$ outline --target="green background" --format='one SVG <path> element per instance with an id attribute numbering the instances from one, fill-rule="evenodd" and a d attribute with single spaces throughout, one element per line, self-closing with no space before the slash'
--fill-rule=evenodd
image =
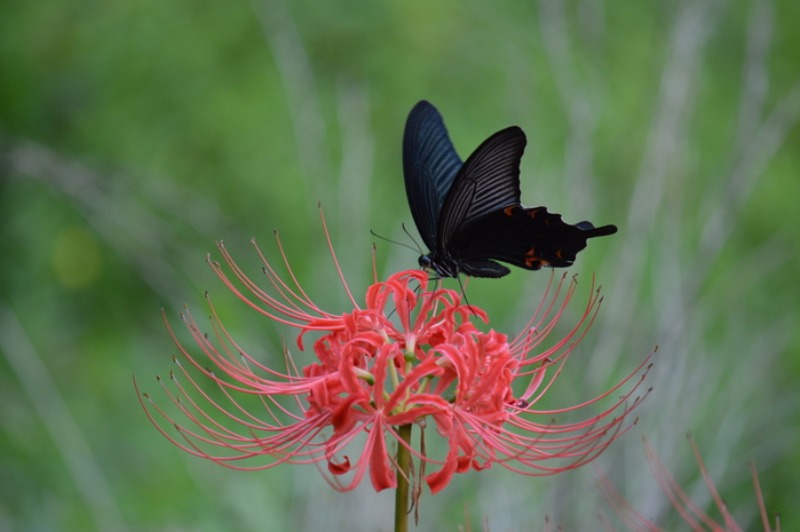
<path id="1" fill-rule="evenodd" d="M 157 400 L 167 402 L 152 376 L 168 374 L 174 349 L 161 319 L 162 306 L 174 324 L 184 302 L 203 317 L 203 291 L 209 290 L 222 307 L 237 338 L 280 363 L 280 338 L 292 331 L 259 319 L 229 295 L 203 262 L 221 238 L 242 266 L 258 271 L 258 260 L 247 242 L 254 236 L 273 256 L 272 229 L 279 228 L 291 262 L 315 302 L 332 312 L 347 310 L 322 239 L 316 205 L 322 201 L 338 255 L 355 294 L 362 294 L 370 279 L 372 231 L 408 243 L 400 224 L 413 225 L 403 191 L 400 145 L 404 120 L 415 101 L 426 98 L 439 107 L 462 159 L 492 132 L 515 123 L 529 136 L 522 168 L 522 202 L 564 214 L 566 220 L 618 224 L 618 235 L 590 243 L 571 271 L 581 274 L 583 288 L 560 332 L 565 332 L 580 309 L 593 272 L 606 295 L 600 316 L 562 374 L 549 406 L 589 400 L 629 373 L 657 343 L 659 350 L 637 426 L 598 463 L 636 508 L 665 527 L 675 526 L 675 514 L 648 471 L 640 436 L 646 436 L 699 505 L 709 504 L 684 434 L 691 430 L 719 488 L 743 528 L 753 527 L 757 511 L 747 460 L 757 465 L 769 511 L 781 513 L 785 530 L 797 523 L 796 494 L 800 489 L 799 402 L 800 156 L 800 10 L 792 0 L 611 2 L 601 0 L 517 2 L 206 1 L 7 2 L 0 17 L 0 526 L 10 530 L 187 530 L 390 529 L 392 493 L 374 494 L 368 483 L 353 493 L 334 493 L 311 466 L 284 466 L 262 473 L 237 473 L 185 455 L 159 435 L 143 415 L 132 386 L 132 374 Z M 456 477 L 444 493 L 423 497 L 421 529 L 534 529 L 557 522 L 572 530 L 597 527 L 597 510 L 614 520 L 596 485 L 597 471 L 590 467 L 549 479 L 522 477 L 498 468 Z M 471 303 L 488 310 L 494 327 L 511 333 L 528 318 L 549 274 L 517 271 L 502 280 L 473 280 L 467 290 Z M 417 252 L 376 241 L 380 274 L 416 266 Z"/>

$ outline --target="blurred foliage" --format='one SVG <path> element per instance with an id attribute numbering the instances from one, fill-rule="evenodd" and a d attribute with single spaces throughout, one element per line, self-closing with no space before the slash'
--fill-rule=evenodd
<path id="1" fill-rule="evenodd" d="M 615 241 L 592 242 L 573 270 L 603 283 L 607 307 L 565 373 L 564 397 L 585 401 L 631 369 L 658 342 L 662 350 L 638 431 L 648 435 L 667 462 L 679 454 L 676 476 L 698 477 L 681 435 L 691 429 L 721 492 L 751 520 L 755 509 L 746 460 L 758 464 L 768 509 L 781 512 L 786 530 L 797 520 L 800 341 L 798 337 L 800 198 L 800 32 L 800 7 L 788 0 L 671 0 L 637 3 L 543 0 L 525 3 L 273 0 L 225 3 L 202 0 L 39 3 L 7 0 L 0 23 L 0 430 L 0 530 L 145 529 L 386 529 L 392 494 L 332 493 L 310 465 L 251 474 L 225 470 L 177 451 L 148 424 L 133 393 L 132 374 L 156 397 L 160 393 L 151 375 L 168 373 L 173 347 L 161 321 L 160 307 L 171 321 L 185 301 L 202 317 L 202 291 L 209 289 L 243 342 L 280 361 L 281 328 L 268 326 L 231 300 L 203 262 L 221 238 L 241 263 L 259 269 L 250 236 L 275 253 L 271 230 L 278 228 L 293 266 L 315 301 L 332 310 L 344 310 L 343 294 L 327 289 L 335 279 L 320 232 L 316 204 L 322 201 L 345 272 L 358 295 L 369 282 L 371 230 L 407 243 L 399 224 L 412 224 L 404 197 L 399 147 L 406 112 L 422 97 L 438 105 L 462 158 L 491 132 L 516 123 L 529 135 L 522 170 L 523 202 L 547 205 L 570 221 L 585 219 L 621 226 Z M 595 522 L 587 501 L 597 498 L 590 467 L 586 473 L 539 481 L 496 470 L 462 476 L 437 498 L 423 497 L 423 529 L 452 528 L 469 518 L 476 530 L 485 518 L 493 530 L 539 528 L 546 516 L 568 526 Z M 497 327 L 512 330 L 526 320 L 546 276 L 519 271 L 503 281 L 471 281 L 469 301 L 489 310 Z M 603 463 L 633 502 L 646 501 L 652 515 L 667 518 L 634 433 Z M 378 261 L 381 272 L 416 266 L 416 253 L 378 241 Z"/>

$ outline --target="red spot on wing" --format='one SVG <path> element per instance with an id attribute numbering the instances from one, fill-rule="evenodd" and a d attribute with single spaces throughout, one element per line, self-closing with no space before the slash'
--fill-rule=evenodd
<path id="1" fill-rule="evenodd" d="M 524 262 L 525 266 L 530 269 L 538 269 L 549 264 L 547 261 L 536 256 L 535 247 L 531 247 L 527 252 L 526 250 L 524 257 L 525 257 Z"/>

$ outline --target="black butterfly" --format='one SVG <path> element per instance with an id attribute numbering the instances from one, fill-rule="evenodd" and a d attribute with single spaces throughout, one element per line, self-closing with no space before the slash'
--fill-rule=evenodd
<path id="1" fill-rule="evenodd" d="M 559 214 L 549 213 L 545 207 L 526 208 L 520 202 L 519 165 L 526 143 L 525 133 L 515 125 L 495 133 L 480 145 L 463 164 L 450 141 L 442 117 L 434 106 L 426 101 L 419 101 L 411 111 L 406 123 L 403 144 L 403 161 L 406 191 L 414 220 L 424 242 L 431 251 L 419 258 L 420 267 L 433 270 L 440 277 L 455 277 L 460 273 L 477 277 L 501 277 L 510 273 L 510 269 L 496 261 L 503 261 L 525 269 L 537 270 L 543 267 L 567 267 L 573 263 L 578 252 L 586 247 L 586 239 L 614 234 L 618 229 L 612 224 L 596 228 L 588 221 L 572 225 L 563 222 Z"/>

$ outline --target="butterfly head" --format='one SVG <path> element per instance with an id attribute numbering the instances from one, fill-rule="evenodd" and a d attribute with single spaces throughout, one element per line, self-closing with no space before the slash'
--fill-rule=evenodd
<path id="1" fill-rule="evenodd" d="M 453 277 L 457 277 L 459 271 L 457 263 L 451 259 L 437 257 L 434 253 L 423 255 L 421 255 L 418 260 L 420 267 L 425 270 L 432 271 L 439 277 L 446 278 Z"/>

